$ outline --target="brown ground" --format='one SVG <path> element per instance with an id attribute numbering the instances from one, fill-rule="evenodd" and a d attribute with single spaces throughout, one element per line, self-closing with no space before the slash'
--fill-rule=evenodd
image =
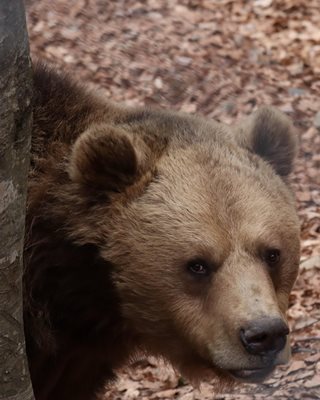
<path id="1" fill-rule="evenodd" d="M 292 330 L 293 360 L 289 366 L 281 368 L 264 385 L 241 385 L 236 391 L 217 394 L 212 384 L 203 383 L 201 391 L 193 389 L 170 369 L 159 365 L 153 360 L 144 360 L 137 363 L 134 369 L 127 369 L 108 393 L 105 399 L 178 399 L 182 400 L 201 399 L 320 399 L 320 156 L 320 0 L 62 0 L 27 0 L 27 11 L 32 54 L 71 72 L 76 78 L 99 85 L 112 99 L 134 104 L 145 104 L 168 107 L 202 114 L 230 123 L 243 114 L 249 113 L 260 104 L 275 104 L 294 119 L 300 133 L 301 149 L 293 178 L 302 226 L 302 250 L 301 273 L 291 297 L 289 314 Z"/>

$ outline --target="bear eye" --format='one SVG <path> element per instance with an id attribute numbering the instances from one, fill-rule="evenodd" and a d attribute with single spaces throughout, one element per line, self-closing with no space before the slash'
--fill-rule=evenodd
<path id="1" fill-rule="evenodd" d="M 269 266 L 273 266 L 277 264 L 279 262 L 280 258 L 280 250 L 276 249 L 269 249 L 267 250 L 266 251 L 264 257 L 265 260 Z"/>
<path id="2" fill-rule="evenodd" d="M 192 260 L 188 262 L 187 267 L 188 271 L 195 275 L 202 276 L 206 276 L 209 274 L 210 270 L 210 269 L 207 263 L 203 260 Z"/>

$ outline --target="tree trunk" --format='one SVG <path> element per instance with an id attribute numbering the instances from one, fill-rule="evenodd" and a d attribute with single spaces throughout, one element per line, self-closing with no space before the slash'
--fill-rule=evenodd
<path id="1" fill-rule="evenodd" d="M 23 1 L 19 0 L 0 0 L 0 399 L 11 400 L 26 400 L 33 399 L 32 389 L 28 371 L 23 329 L 22 308 L 22 289 L 21 285 L 26 191 L 27 172 L 29 164 L 29 150 L 31 123 L 31 96 L 32 92 L 31 67 Z"/>

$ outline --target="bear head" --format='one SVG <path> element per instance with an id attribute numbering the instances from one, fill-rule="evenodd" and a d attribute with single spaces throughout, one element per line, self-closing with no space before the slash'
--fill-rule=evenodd
<path id="1" fill-rule="evenodd" d="M 93 243 L 98 246 L 101 257 L 112 266 L 112 278 L 120 301 L 121 313 L 127 327 L 136 337 L 141 350 L 167 359 L 189 379 L 197 381 L 210 371 L 221 377 L 233 377 L 247 381 L 257 381 L 265 378 L 276 365 L 287 361 L 290 352 L 286 316 L 289 294 L 297 275 L 299 260 L 299 228 L 294 199 L 288 186 L 287 179 L 292 167 L 297 145 L 294 129 L 286 117 L 272 108 L 264 107 L 244 121 L 232 127 L 198 117 L 161 111 L 143 111 L 116 124 L 104 123 L 93 125 L 80 135 L 73 147 L 69 165 L 69 177 L 82 195 L 93 203 L 92 212 L 73 235 L 79 243 Z"/>

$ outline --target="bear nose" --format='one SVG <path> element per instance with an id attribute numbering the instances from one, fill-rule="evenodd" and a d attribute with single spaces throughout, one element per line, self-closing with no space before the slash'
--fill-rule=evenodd
<path id="1" fill-rule="evenodd" d="M 250 322 L 246 327 L 240 329 L 240 338 L 243 345 L 247 352 L 254 355 L 274 355 L 279 352 L 284 348 L 286 341 L 286 336 L 289 332 L 288 327 L 281 318 L 261 318 Z"/>

